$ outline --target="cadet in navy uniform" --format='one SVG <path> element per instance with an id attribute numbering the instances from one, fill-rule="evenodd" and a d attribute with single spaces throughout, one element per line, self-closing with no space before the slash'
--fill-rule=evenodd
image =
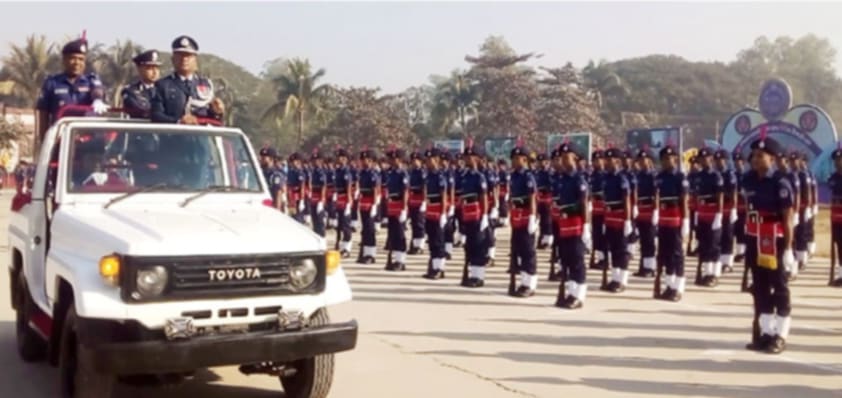
<path id="1" fill-rule="evenodd" d="M 152 98 L 151 105 L 151 119 L 155 122 L 193 124 L 198 124 L 197 117 L 221 120 L 225 107 L 219 98 L 215 98 L 211 81 L 195 74 L 198 68 L 197 61 L 198 45 L 195 40 L 187 36 L 179 36 L 172 43 L 174 73 L 157 81 L 155 85 L 155 94 Z"/>
<path id="2" fill-rule="evenodd" d="M 734 247 L 734 231 L 735 225 L 738 219 L 737 209 L 738 185 L 737 176 L 734 170 L 728 166 L 729 153 L 721 148 L 715 152 L 716 168 L 723 180 L 723 196 L 722 223 L 720 243 L 720 262 L 721 272 L 733 272 Z"/>
<path id="3" fill-rule="evenodd" d="M 573 309 L 581 308 L 585 302 L 587 290 L 584 256 L 586 247 L 590 246 L 591 234 L 590 216 L 587 210 L 589 201 L 588 196 L 588 184 L 582 173 L 578 172 L 577 165 L 580 156 L 576 147 L 569 143 L 563 143 L 558 149 L 562 169 L 553 181 L 553 193 L 554 201 L 552 211 L 557 231 L 555 244 L 564 277 L 560 282 L 564 285 L 557 296 L 555 305 L 560 308 Z"/>
<path id="4" fill-rule="evenodd" d="M 652 163 L 652 155 L 648 149 L 644 148 L 638 152 L 637 157 L 639 164 L 639 170 L 636 175 L 637 185 L 636 205 L 638 212 L 635 222 L 639 237 L 641 261 L 641 266 L 635 276 L 642 277 L 651 277 L 655 275 L 656 261 L 656 250 L 655 241 L 659 215 L 655 206 L 655 174 Z"/>
<path id="5" fill-rule="evenodd" d="M 761 136 L 750 144 L 752 152 L 751 159 L 752 171 L 745 175 L 743 188 L 748 202 L 746 265 L 750 267 L 752 274 L 752 292 L 754 301 L 755 319 L 752 330 L 752 342 L 747 345 L 748 349 L 762 351 L 769 353 L 781 353 L 785 348 L 785 342 L 790 330 L 791 320 L 790 316 L 791 310 L 790 296 L 785 270 L 794 266 L 794 257 L 792 252 L 794 197 L 794 192 L 789 182 L 782 173 L 774 172 L 772 168 L 774 156 L 781 150 L 780 145 L 771 138 L 765 137 L 765 131 L 761 131 Z"/>
<path id="6" fill-rule="evenodd" d="M 486 243 L 488 247 L 487 254 L 487 266 L 493 266 L 496 255 L 496 239 L 495 232 L 498 221 L 499 223 L 498 186 L 498 176 L 496 171 L 493 167 L 494 163 L 492 158 L 482 162 L 483 166 L 482 171 L 486 179 L 488 186 L 487 199 L 488 207 L 489 227 L 486 231 Z"/>
<path id="7" fill-rule="evenodd" d="M 680 301 L 685 290 L 686 281 L 685 274 L 683 239 L 688 237 L 690 229 L 688 201 L 689 184 L 683 173 L 679 169 L 679 153 L 671 144 L 660 150 L 661 170 L 656 176 L 655 185 L 654 202 L 656 206 L 658 247 L 657 254 L 657 262 L 665 268 L 666 280 L 666 290 L 660 290 L 660 285 L 656 288 L 661 294 L 655 298 L 676 302 Z"/>
<path id="8" fill-rule="evenodd" d="M 332 229 L 338 226 L 335 201 L 336 203 L 336 191 L 334 182 L 336 175 L 335 171 L 336 167 L 334 160 L 332 156 L 329 156 L 324 159 L 325 166 L 324 170 L 325 174 L 326 197 L 325 210 L 327 221 L 326 229 Z"/>
<path id="9" fill-rule="evenodd" d="M 274 158 L 278 155 L 274 148 L 265 147 L 260 150 L 260 164 L 272 198 L 274 207 L 283 212 L 286 199 L 285 193 L 286 181 L 286 177 L 283 171 L 274 166 Z"/>
<path id="10" fill-rule="evenodd" d="M 424 183 L 426 176 L 425 170 L 422 165 L 422 154 L 417 151 L 413 151 L 410 156 L 412 165 L 409 172 L 410 194 L 408 205 L 412 239 L 408 253 L 412 255 L 423 253 L 424 237 L 424 213 L 426 209 L 426 203 L 423 196 Z"/>
<path id="11" fill-rule="evenodd" d="M 831 227 L 832 231 L 831 236 L 832 240 L 830 249 L 842 254 L 842 143 L 838 148 L 833 151 L 831 156 L 833 160 L 835 169 L 834 173 L 828 178 L 828 186 L 831 191 Z M 838 264 L 831 264 L 831 267 L 835 267 L 830 285 L 834 287 L 842 287 L 842 256 L 838 255 L 835 258 Z"/>
<path id="12" fill-rule="evenodd" d="M 702 168 L 696 175 L 694 194 L 694 200 L 696 204 L 696 234 L 698 242 L 698 254 L 702 269 L 703 278 L 699 281 L 701 286 L 715 287 L 721 274 L 720 251 L 723 214 L 723 190 L 724 184 L 721 174 L 713 169 L 712 152 L 707 147 L 699 150 L 698 155 Z"/>
<path id="13" fill-rule="evenodd" d="M 340 251 L 343 257 L 349 257 L 352 245 L 351 238 L 351 228 L 350 224 L 351 202 L 353 194 L 352 187 L 353 187 L 351 173 L 348 164 L 348 154 L 346 150 L 342 148 L 338 148 L 335 152 L 336 159 L 338 164 L 334 172 L 334 182 L 336 198 L 335 204 L 335 208 L 337 216 L 337 233 L 336 246 Z"/>
<path id="14" fill-rule="evenodd" d="M 498 165 L 497 178 L 498 193 L 499 215 L 501 226 L 507 226 L 509 222 L 508 202 L 509 198 L 510 173 L 506 161 L 502 159 L 500 159 L 497 164 Z"/>
<path id="15" fill-rule="evenodd" d="M 591 201 L 589 211 L 591 215 L 593 247 L 595 262 L 593 268 L 601 269 L 606 266 L 607 258 L 607 251 L 604 231 L 605 205 L 603 194 L 603 185 L 605 173 L 604 168 L 604 151 L 597 149 L 591 154 L 592 162 L 592 169 L 589 180 L 589 188 Z"/>
<path id="16" fill-rule="evenodd" d="M 737 179 L 737 221 L 734 226 L 734 233 L 736 244 L 734 262 L 743 262 L 746 247 L 745 242 L 746 203 L 745 198 L 742 194 L 742 179 L 746 172 L 745 165 L 745 161 L 739 152 L 732 153 L 732 159 L 734 163 L 734 169 Z"/>
<path id="17" fill-rule="evenodd" d="M 810 202 L 810 209 L 809 213 L 811 216 L 807 223 L 806 229 L 807 241 L 807 256 L 811 256 L 815 254 L 816 249 L 815 236 L 815 220 L 819 212 L 818 205 L 818 182 L 816 177 L 810 169 L 809 160 L 806 153 L 801 153 L 797 163 L 798 170 L 805 173 L 808 184 L 807 190 L 809 191 L 806 197 Z"/>
<path id="18" fill-rule="evenodd" d="M 300 154 L 296 152 L 290 155 L 288 159 L 289 163 L 289 168 L 287 174 L 287 193 L 288 213 L 299 222 L 303 224 L 306 223 L 304 219 L 306 214 L 304 202 L 306 198 L 304 193 L 304 189 L 306 181 L 306 175 L 302 167 Z"/>
<path id="19" fill-rule="evenodd" d="M 792 152 L 789 156 L 792 167 L 793 173 L 797 176 L 800 188 L 798 201 L 799 205 L 798 211 L 800 223 L 794 226 L 794 249 L 796 261 L 799 265 L 795 269 L 794 273 L 805 267 L 808 259 L 808 245 L 810 241 L 810 231 L 812 227 L 811 223 L 813 216 L 813 206 L 814 208 L 813 195 L 814 192 L 812 175 L 806 167 L 802 163 L 802 155 L 797 152 Z"/>
<path id="20" fill-rule="evenodd" d="M 56 120 L 61 108 L 68 105 L 90 105 L 95 113 L 100 114 L 107 112 L 108 106 L 103 102 L 104 88 L 99 77 L 93 73 L 85 73 L 86 58 L 88 49 L 86 39 L 82 38 L 67 43 L 62 49 L 63 73 L 48 77 L 43 83 L 36 106 L 37 136 L 36 145 L 40 145 L 47 130 Z"/>
<path id="21" fill-rule="evenodd" d="M 329 172 L 325 169 L 324 161 L 317 150 L 313 152 L 310 158 L 312 165 L 310 173 L 310 190 L 309 194 L 310 208 L 310 212 L 313 230 L 323 238 L 326 234 L 326 220 L 325 205 L 328 197 L 327 188 L 327 180 Z"/>
<path id="22" fill-rule="evenodd" d="M 802 187 L 799 179 L 794 169 L 790 167 L 786 149 L 781 146 L 777 156 L 777 172 L 782 174 L 789 182 L 794 194 L 794 209 L 792 214 L 793 236 L 793 244 L 796 239 L 795 235 L 797 230 L 797 227 L 800 223 L 800 216 L 799 212 Z M 797 277 L 798 271 L 797 266 L 792 269 L 787 269 L 786 274 L 788 279 L 793 280 Z"/>
<path id="23" fill-rule="evenodd" d="M 376 245 L 376 231 L 375 222 L 377 207 L 379 205 L 381 185 L 379 171 L 373 167 L 373 162 L 377 158 L 373 150 L 365 149 L 360 152 L 359 189 L 360 193 L 359 204 L 359 209 L 361 225 L 361 251 L 357 262 L 363 264 L 374 264 L 377 246 Z"/>
<path id="24" fill-rule="evenodd" d="M 462 286 L 475 288 L 484 286 L 487 255 L 486 230 L 489 226 L 487 210 L 488 209 L 487 196 L 488 187 L 484 174 L 478 170 L 479 155 L 470 142 L 463 151 L 468 167 L 459 179 L 458 185 L 460 189 L 459 200 L 461 204 L 460 226 L 466 238 L 464 246 L 465 254 L 468 270 L 467 278 L 463 278 Z"/>
<path id="25" fill-rule="evenodd" d="M 121 94 L 122 102 L 124 111 L 133 118 L 149 118 L 151 109 L 151 101 L 155 91 L 155 82 L 160 78 L 160 66 L 159 53 L 155 50 L 148 50 L 134 57 L 133 61 L 136 66 L 137 72 L 140 79 L 136 82 L 127 86 L 122 89 Z"/>
<path id="26" fill-rule="evenodd" d="M 623 292 L 628 282 L 628 240 L 632 232 L 632 191 L 626 175 L 622 170 L 622 154 L 620 150 L 610 147 L 605 153 L 608 169 L 603 182 L 603 192 L 605 203 L 605 235 L 608 251 L 611 256 L 612 277 L 610 282 L 601 288 L 614 293 Z"/>
<path id="27" fill-rule="evenodd" d="M 387 207 L 388 226 L 387 235 L 387 248 L 392 255 L 385 268 L 388 271 L 405 271 L 407 245 L 405 229 L 409 196 L 409 176 L 403 165 L 404 152 L 399 149 L 391 149 L 386 153 L 391 162 L 391 166 L 386 183 L 386 188 L 388 192 Z"/>
<path id="28" fill-rule="evenodd" d="M 535 179 L 528 167 L 527 157 L 529 152 L 519 144 L 510 152 L 513 170 L 510 177 L 510 185 L 508 191 L 510 195 L 510 205 L 511 245 L 510 250 L 515 268 L 509 270 L 510 273 L 519 273 L 520 279 L 520 286 L 514 291 L 509 293 L 517 297 L 528 297 L 533 296 L 537 288 L 537 264 L 535 244 L 535 235 L 538 231 L 536 185 Z"/>
<path id="29" fill-rule="evenodd" d="M 441 169 L 445 176 L 447 185 L 446 190 L 447 201 L 448 205 L 446 210 L 447 216 L 447 223 L 444 230 L 444 245 L 447 259 L 450 260 L 452 258 L 452 254 L 455 243 L 456 222 L 455 211 L 455 164 L 451 163 L 451 157 L 449 152 L 443 150 L 440 152 L 442 163 Z"/>
<path id="30" fill-rule="evenodd" d="M 447 208 L 449 204 L 447 196 L 447 173 L 440 166 L 440 151 L 434 147 L 426 151 L 425 156 L 427 163 L 427 169 L 424 193 L 427 206 L 425 216 L 425 229 L 430 255 L 430 265 L 424 277 L 428 279 L 440 279 L 445 277 L 445 263 L 447 254 L 444 245 L 444 228 L 447 222 Z"/>
<path id="31" fill-rule="evenodd" d="M 544 154 L 537 155 L 538 169 L 534 172 L 538 194 L 538 207 L 540 234 L 538 249 L 544 249 L 550 247 L 553 243 L 553 236 L 551 214 L 552 197 L 550 180 L 551 172 L 548 160 Z"/>

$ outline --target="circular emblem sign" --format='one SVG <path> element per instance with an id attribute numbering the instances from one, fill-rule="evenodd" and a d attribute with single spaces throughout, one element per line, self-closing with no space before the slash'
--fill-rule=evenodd
<path id="1" fill-rule="evenodd" d="M 768 120 L 773 121 L 778 120 L 788 111 L 791 106 L 791 91 L 789 86 L 784 80 L 775 78 L 767 80 L 762 87 L 758 102 L 761 114 Z"/>

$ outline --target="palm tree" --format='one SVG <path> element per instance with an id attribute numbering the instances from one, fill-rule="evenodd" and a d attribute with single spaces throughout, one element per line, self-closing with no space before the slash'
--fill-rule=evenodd
<path id="1" fill-rule="evenodd" d="M 120 93 L 123 86 L 128 85 L 136 74 L 133 57 L 143 50 L 141 46 L 129 40 L 122 42 L 118 39 L 117 42 L 105 51 L 92 51 L 95 57 L 92 57 L 94 68 L 100 75 L 101 79 L 105 82 L 112 99 L 110 103 L 114 106 L 119 106 L 121 101 Z"/>
<path id="2" fill-rule="evenodd" d="M 602 63 L 597 66 L 592 60 L 582 71 L 585 86 L 588 90 L 588 94 L 595 99 L 597 105 L 601 110 L 604 106 L 605 97 L 621 97 L 629 95 L 629 90 L 626 84 L 618 74 L 610 70 Z"/>
<path id="3" fill-rule="evenodd" d="M 10 54 L 3 59 L 4 67 L 9 79 L 13 84 L 13 95 L 24 99 L 28 106 L 34 107 L 40 92 L 41 86 L 51 72 L 59 69 L 60 59 L 56 51 L 55 45 L 48 43 L 44 36 L 27 36 L 26 43 L 22 46 L 12 44 Z"/>
<path id="4" fill-rule="evenodd" d="M 331 90 L 330 86 L 325 84 L 320 85 L 316 84 L 326 73 L 325 69 L 318 69 L 314 74 L 308 60 L 296 58 L 291 60 L 286 64 L 282 74 L 272 79 L 276 94 L 276 103 L 272 105 L 265 111 L 263 116 L 264 120 L 272 119 L 278 123 L 294 118 L 296 124 L 297 138 L 297 144 L 301 146 L 305 125 L 324 110 L 324 101 Z"/>
<path id="5" fill-rule="evenodd" d="M 434 102 L 433 117 L 436 121 L 437 128 L 443 130 L 446 134 L 454 122 L 458 122 L 463 134 L 467 134 L 468 130 L 469 116 L 478 119 L 479 90 L 478 86 L 467 78 L 464 74 L 457 72 L 453 72 L 450 78 L 437 86 Z"/>

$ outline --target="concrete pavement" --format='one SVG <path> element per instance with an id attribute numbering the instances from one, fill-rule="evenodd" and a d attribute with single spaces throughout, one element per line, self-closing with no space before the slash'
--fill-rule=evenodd
<path id="1" fill-rule="evenodd" d="M 632 278 L 627 292 L 615 296 L 598 290 L 599 273 L 591 271 L 588 302 L 583 310 L 566 311 L 552 307 L 558 284 L 546 282 L 548 251 L 540 252 L 539 272 L 541 277 L 538 294 L 528 300 L 506 297 L 507 232 L 498 234 L 498 265 L 490 270 L 486 287 L 472 291 L 458 286 L 462 253 L 448 263 L 448 278 L 438 282 L 420 278 L 426 267 L 426 256 L 412 256 L 406 273 L 382 272 L 386 253 L 380 253 L 378 265 L 362 266 L 349 261 L 344 265 L 354 289 L 354 301 L 331 309 L 333 320 L 358 319 L 362 331 L 356 351 L 339 354 L 332 397 L 551 397 L 570 395 L 598 397 L 696 396 L 701 397 L 842 397 L 842 290 L 826 287 L 828 260 L 816 259 L 793 285 L 793 327 L 787 352 L 776 357 L 743 350 L 749 336 L 751 320 L 750 296 L 739 292 L 739 274 L 727 274 L 717 289 L 703 289 L 691 285 L 680 304 L 651 300 L 651 279 Z M 0 354 L 5 372 L 0 372 L 0 397 L 57 397 L 57 372 L 45 365 L 24 364 L 15 354 L 14 321 L 7 290 L 8 276 L 4 269 L 0 276 Z M 200 372 L 188 383 L 165 387 L 122 387 L 120 397 L 280 397 L 280 383 L 266 376 L 241 376 L 235 368 L 217 368 Z M 11 191 L 0 193 L 0 222 L 5 228 Z M 4 227 L 0 237 L 4 255 L 7 251 Z M 689 260 L 688 274 L 694 276 L 695 259 Z M 378 236 L 381 246 L 385 235 Z"/>

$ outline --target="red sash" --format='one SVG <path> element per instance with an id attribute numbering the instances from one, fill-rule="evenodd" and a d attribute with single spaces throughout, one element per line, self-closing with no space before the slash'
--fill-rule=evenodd
<path id="1" fill-rule="evenodd" d="M 359 207 L 361 211 L 370 211 L 370 210 L 374 203 L 374 195 L 372 194 L 370 195 L 361 195 L 359 201 Z"/>
<path id="2" fill-rule="evenodd" d="M 592 202 L 592 215 L 599 215 L 601 216 L 605 214 L 605 204 L 604 200 L 600 199 L 593 199 Z"/>
<path id="3" fill-rule="evenodd" d="M 726 214 L 730 213 L 731 209 L 734 208 L 734 203 L 731 201 L 727 199 L 723 200 L 723 214 Z"/>
<path id="4" fill-rule="evenodd" d="M 572 216 L 562 212 L 556 222 L 558 229 L 559 236 L 564 238 L 569 237 L 576 237 L 581 236 L 583 232 L 584 220 L 580 215 Z"/>
<path id="5" fill-rule="evenodd" d="M 436 203 L 428 203 L 426 211 L 426 219 L 435 221 L 439 220 L 442 214 L 443 210 L 443 206 L 441 202 Z"/>
<path id="6" fill-rule="evenodd" d="M 310 195 L 311 201 L 312 203 L 316 203 L 321 201 L 323 200 L 322 195 L 322 189 L 320 188 L 316 188 L 318 189 L 313 190 Z"/>
<path id="7" fill-rule="evenodd" d="M 528 227 L 529 219 L 531 213 L 529 208 L 519 208 L 515 207 L 510 210 L 510 221 L 512 228 L 524 228 Z"/>
<path id="8" fill-rule="evenodd" d="M 344 193 L 338 193 L 337 196 L 336 203 L 337 209 L 342 210 L 347 206 L 348 202 L 348 195 Z"/>
<path id="9" fill-rule="evenodd" d="M 463 203 L 461 207 L 461 221 L 466 222 L 470 222 L 479 221 L 483 215 L 481 209 L 480 202 L 472 202 L 470 203 Z"/>
<path id="10" fill-rule="evenodd" d="M 552 202 L 552 193 L 548 191 L 538 191 L 537 195 L 537 199 L 538 203 L 544 204 L 548 204 Z"/>
<path id="11" fill-rule="evenodd" d="M 605 224 L 606 228 L 619 229 L 623 229 L 626 221 L 628 218 L 625 209 L 613 210 L 606 209 L 605 218 Z"/>
<path id="12" fill-rule="evenodd" d="M 653 216 L 654 210 L 654 204 L 649 203 L 647 204 L 638 204 L 638 214 L 637 221 L 646 222 L 651 222 Z"/>
<path id="13" fill-rule="evenodd" d="M 743 196 L 742 195 L 738 195 L 737 205 L 737 209 L 738 213 L 744 214 L 745 213 L 747 209 L 746 202 Z"/>
<path id="14" fill-rule="evenodd" d="M 398 217 L 404 209 L 404 204 L 403 200 L 387 200 L 387 215 L 391 217 Z"/>
<path id="15" fill-rule="evenodd" d="M 408 205 L 413 208 L 420 207 L 423 201 L 424 201 L 424 197 L 422 192 L 414 193 L 416 192 L 410 192 L 409 196 Z"/>
<path id="16" fill-rule="evenodd" d="M 778 216 L 771 213 L 763 212 L 753 212 L 748 215 L 746 222 L 746 234 L 760 238 L 766 235 L 773 237 L 783 237 L 783 226 Z"/>
<path id="17" fill-rule="evenodd" d="M 287 195 L 288 203 L 297 203 L 298 200 L 302 198 L 301 189 L 303 189 L 300 186 L 296 187 L 292 187 L 287 191 Z"/>
<path id="18" fill-rule="evenodd" d="M 670 227 L 680 227 L 682 222 L 681 211 L 680 207 L 676 206 L 669 206 L 661 204 L 659 212 L 659 226 Z"/>
<path id="19" fill-rule="evenodd" d="M 503 197 L 509 192 L 509 188 L 508 184 L 501 184 L 503 185 L 499 185 L 498 189 L 500 198 L 501 197 Z"/>
<path id="20" fill-rule="evenodd" d="M 697 203 L 697 208 L 698 220 L 708 223 L 712 223 L 715 216 L 718 212 L 719 208 L 718 204 L 714 203 Z"/>
<path id="21" fill-rule="evenodd" d="M 831 204 L 831 222 L 835 224 L 836 223 L 842 223 L 842 203 Z"/>

